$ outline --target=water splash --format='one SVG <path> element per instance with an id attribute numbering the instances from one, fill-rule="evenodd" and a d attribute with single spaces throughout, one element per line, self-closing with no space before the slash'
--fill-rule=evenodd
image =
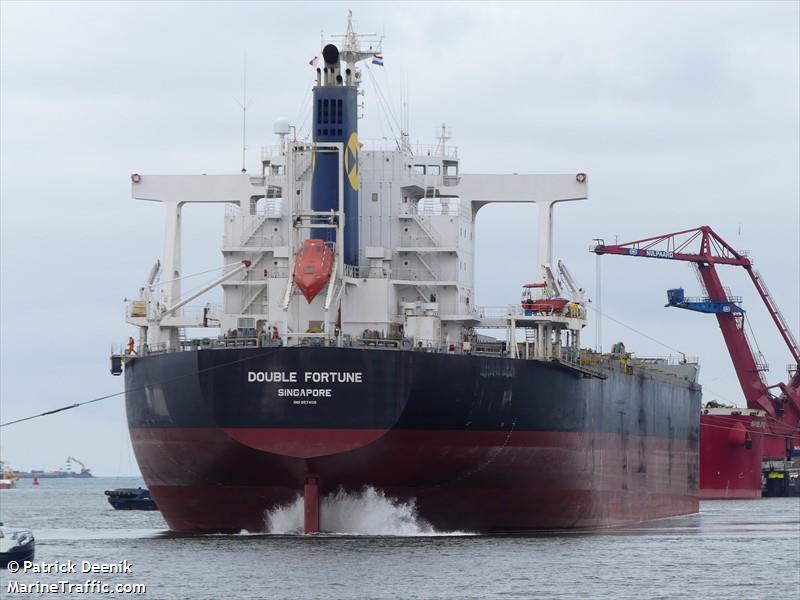
<path id="1" fill-rule="evenodd" d="M 383 492 L 372 487 L 367 487 L 359 492 L 348 492 L 341 489 L 321 499 L 320 518 L 323 531 L 327 533 L 366 535 L 417 536 L 440 535 L 430 525 L 418 516 L 415 502 L 404 502 L 386 496 Z M 265 518 L 267 532 L 274 534 L 298 534 L 303 532 L 304 509 L 302 496 L 298 496 L 292 503 L 279 507 L 267 512 Z"/>

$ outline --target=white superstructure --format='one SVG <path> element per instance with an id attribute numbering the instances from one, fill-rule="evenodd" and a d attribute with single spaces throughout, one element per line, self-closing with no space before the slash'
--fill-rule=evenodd
<path id="1" fill-rule="evenodd" d="M 491 327 L 505 329 L 505 354 L 540 358 L 561 357 L 562 348 L 579 349 L 579 331 L 585 326 L 584 295 L 564 266 L 552 263 L 553 209 L 558 202 L 587 199 L 586 174 L 472 174 L 460 172 L 458 153 L 443 134 L 436 146 L 413 149 L 406 139 L 391 149 L 364 143 L 357 153 L 357 171 L 340 168 L 340 188 L 348 177 L 357 177 L 359 242 L 358 265 L 344 265 L 339 250 L 329 285 L 308 304 L 291 279 L 297 252 L 309 235 L 309 220 L 321 217 L 310 209 L 314 152 L 323 145 L 289 138 L 290 127 L 285 120 L 276 122 L 277 145 L 262 150 L 261 173 L 224 175 L 132 175 L 132 196 L 136 199 L 163 202 L 166 212 L 165 254 L 144 282 L 139 300 L 129 303 L 127 321 L 140 328 L 139 352 L 172 351 L 184 348 L 183 328 L 204 326 L 219 327 L 222 337 L 273 339 L 273 327 L 284 345 L 307 343 L 391 345 L 436 351 L 476 351 L 476 329 Z M 538 252 L 540 284 L 536 291 L 541 299 L 565 298 L 570 302 L 560 310 L 524 310 L 519 306 L 490 311 L 475 305 L 475 219 L 481 207 L 493 202 L 538 204 Z M 181 213 L 186 203 L 226 203 L 222 250 L 225 269 L 220 277 L 190 297 L 181 296 Z M 190 311 L 182 308 L 202 293 L 221 283 L 224 291 L 223 306 Z M 345 222 L 342 205 L 328 216 L 330 225 L 338 229 L 340 241 Z M 338 153 L 343 165 L 344 145 L 327 143 L 325 150 Z M 519 329 L 524 329 L 524 347 L 516 343 Z"/>

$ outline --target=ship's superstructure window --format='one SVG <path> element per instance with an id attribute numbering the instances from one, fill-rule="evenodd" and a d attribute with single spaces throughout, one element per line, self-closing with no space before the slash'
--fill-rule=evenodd
<path id="1" fill-rule="evenodd" d="M 427 166 L 428 174 L 435 175 L 439 175 L 441 170 L 440 165 L 429 165 Z"/>
<path id="2" fill-rule="evenodd" d="M 421 174 L 425 175 L 426 171 L 425 165 L 414 165 L 413 168 L 413 172 L 416 174 Z"/>
<path id="3" fill-rule="evenodd" d="M 371 198 L 372 202 L 378 202 L 379 200 L 379 198 L 378 193 L 373 192 L 371 195 Z"/>
<path id="4" fill-rule="evenodd" d="M 284 171 L 284 165 L 277 165 L 273 164 L 272 166 L 271 164 L 271 171 L 272 175 L 277 175 L 275 176 L 283 175 Z"/>

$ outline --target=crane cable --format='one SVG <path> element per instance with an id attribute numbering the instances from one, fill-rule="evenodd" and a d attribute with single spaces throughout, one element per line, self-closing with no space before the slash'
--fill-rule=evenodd
<path id="1" fill-rule="evenodd" d="M 636 329 L 609 315 L 601 311 L 588 303 L 583 306 L 590 308 L 596 312 L 601 316 L 610 320 L 664 347 L 670 350 L 681 354 L 685 360 L 686 355 L 684 352 L 665 343 L 641 331 Z"/>
<path id="2" fill-rule="evenodd" d="M 236 364 L 249 360 L 266 356 L 277 351 L 280 347 L 261 353 L 202 369 L 195 372 L 189 373 L 131 389 L 109 394 L 47 411 L 37 414 L 10 421 L 4 423 L 0 423 L 0 428 L 69 410 L 126 394 L 140 391 L 145 389 L 170 383 L 191 376 Z"/>

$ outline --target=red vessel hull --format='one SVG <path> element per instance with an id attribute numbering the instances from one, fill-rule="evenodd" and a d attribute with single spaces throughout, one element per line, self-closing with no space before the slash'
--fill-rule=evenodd
<path id="1" fill-rule="evenodd" d="M 744 499 L 761 497 L 761 469 L 766 421 L 763 411 L 744 409 L 717 408 L 704 410 L 700 422 L 700 498 L 705 499 Z"/>
<path id="2" fill-rule="evenodd" d="M 347 452 L 339 452 L 347 430 L 247 430 L 246 438 L 262 447 L 279 434 L 281 449 L 297 454 L 310 443 L 321 449 L 329 439 L 334 454 L 307 459 L 265 452 L 241 442 L 219 429 L 188 429 L 140 428 L 131 431 L 137 459 L 153 496 L 170 527 L 177 531 L 264 531 L 266 511 L 292 502 L 301 494 L 307 473 L 320 476 L 322 496 L 342 488 L 358 491 L 368 484 L 399 500 L 414 500 L 420 517 L 436 529 L 487 532 L 511 532 L 564 528 L 599 527 L 698 512 L 698 500 L 681 489 L 695 467 L 696 450 L 663 439 L 648 437 L 621 439 L 617 435 L 535 432 L 388 431 L 377 440 Z"/>

